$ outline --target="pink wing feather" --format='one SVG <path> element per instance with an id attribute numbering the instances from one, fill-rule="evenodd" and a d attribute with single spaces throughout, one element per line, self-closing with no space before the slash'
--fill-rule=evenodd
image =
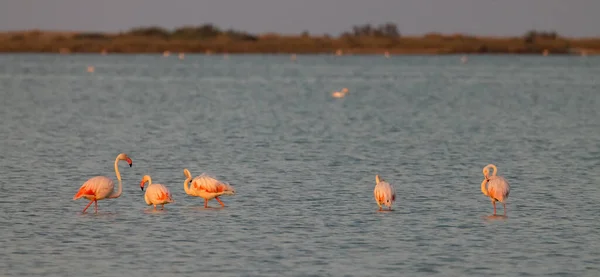
<path id="1" fill-rule="evenodd" d="M 86 198 L 98 197 L 103 196 L 98 194 L 106 194 L 110 189 L 110 193 L 114 187 L 114 183 L 110 178 L 103 176 L 97 176 L 91 178 L 84 183 L 80 188 L 78 192 L 74 195 L 73 200 L 75 200 L 83 197 Z"/>
<path id="2" fill-rule="evenodd" d="M 217 193 L 227 191 L 234 191 L 231 186 L 205 174 L 203 174 L 193 179 L 192 183 L 192 187 L 197 190 L 201 190 L 212 193 Z"/>

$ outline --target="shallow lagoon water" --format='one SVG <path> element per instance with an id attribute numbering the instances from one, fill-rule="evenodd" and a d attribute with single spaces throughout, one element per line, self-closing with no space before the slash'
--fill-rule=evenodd
<path id="1" fill-rule="evenodd" d="M 462 65 L 459 56 L 408 56 L 385 58 L 381 56 L 298 56 L 295 63 L 286 55 L 231 55 L 226 60 L 222 56 L 186 55 L 184 60 L 156 55 L 0 55 L 0 169 L 0 255 L 0 275 L 7 276 L 392 276 L 597 276 L 600 272 L 600 202 L 600 57 L 472 56 Z M 123 193 L 120 198 L 99 201 L 99 213 L 80 214 L 87 201 L 71 199 L 83 182 L 96 174 L 114 178 L 113 161 L 119 152 L 125 152 L 134 160 L 132 169 L 122 162 Z M 225 209 L 212 199 L 209 210 L 202 207 L 204 200 L 185 195 L 183 167 L 197 175 L 206 172 L 233 184 L 238 195 L 223 198 Z M 494 163 L 511 185 L 507 218 L 491 218 L 492 204 L 480 191 L 483 165 Z M 144 173 L 170 188 L 176 202 L 156 212 L 146 205 L 139 184 Z M 373 196 L 376 173 L 396 187 L 398 198 L 393 212 L 378 212 Z M 329 94 L 346 86 L 350 92 L 344 99 L 334 99 Z M 95 73 L 87 73 L 87 66 L 95 66 Z"/>

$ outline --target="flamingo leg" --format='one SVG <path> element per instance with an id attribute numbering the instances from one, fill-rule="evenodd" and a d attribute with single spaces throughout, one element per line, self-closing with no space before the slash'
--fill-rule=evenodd
<path id="1" fill-rule="evenodd" d="M 503 204 L 504 211 L 504 215 L 505 217 L 507 213 L 506 209 L 506 206 L 504 202 Z"/>
<path id="2" fill-rule="evenodd" d="M 85 212 L 94 201 L 95 200 L 91 200 L 87 206 L 83 209 L 82 213 L 86 213 Z"/>
<path id="3" fill-rule="evenodd" d="M 497 202 L 493 201 L 492 200 L 494 211 L 493 215 L 496 215 L 496 204 L 495 203 Z"/>
<path id="4" fill-rule="evenodd" d="M 214 198 L 219 202 L 222 207 L 225 207 L 224 203 L 217 197 Z"/>
<path id="5" fill-rule="evenodd" d="M 164 210 L 164 204 L 161 205 L 161 210 Z"/>
<path id="6" fill-rule="evenodd" d="M 154 204 L 154 210 L 156 210 L 156 204 Z"/>
<path id="7" fill-rule="evenodd" d="M 209 200 L 205 199 L 204 206 L 206 208 L 208 208 L 208 201 Z"/>
<path id="8" fill-rule="evenodd" d="M 95 212 L 96 214 L 98 211 L 98 206 L 97 208 L 98 204 L 97 206 L 97 200 L 94 200 Z"/>

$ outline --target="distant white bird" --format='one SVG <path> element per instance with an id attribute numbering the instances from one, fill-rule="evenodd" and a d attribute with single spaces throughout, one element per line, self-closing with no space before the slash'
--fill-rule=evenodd
<path id="1" fill-rule="evenodd" d="M 482 193 L 490 198 L 492 202 L 494 210 L 494 215 L 496 215 L 496 201 L 502 202 L 504 210 L 504 215 L 506 215 L 506 207 L 505 202 L 509 196 L 510 190 L 510 185 L 504 178 L 500 176 L 496 176 L 497 171 L 497 167 L 492 164 L 487 164 L 483 169 L 484 180 L 481 184 L 481 189 Z M 489 174 L 489 170 L 490 166 L 493 170 L 491 177 Z"/>
<path id="2" fill-rule="evenodd" d="M 332 96 L 335 98 L 340 98 L 345 97 L 348 92 L 348 89 L 346 88 L 344 88 L 340 91 L 336 91 L 332 93 Z"/>
<path id="3" fill-rule="evenodd" d="M 381 212 L 382 208 L 382 204 L 386 206 L 392 211 L 392 206 L 396 199 L 395 189 L 391 184 L 380 178 L 380 176 L 376 174 L 376 185 L 374 191 L 374 196 L 377 203 Z"/>

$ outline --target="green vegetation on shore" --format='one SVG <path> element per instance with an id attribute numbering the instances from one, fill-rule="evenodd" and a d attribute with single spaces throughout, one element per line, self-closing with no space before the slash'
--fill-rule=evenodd
<path id="1" fill-rule="evenodd" d="M 402 36 L 394 23 L 389 23 L 376 26 L 369 25 L 355 26 L 351 30 L 336 37 L 326 35 L 320 36 L 311 35 L 307 32 L 298 35 L 264 34 L 257 35 L 235 30 L 223 30 L 211 24 L 206 24 L 199 26 L 186 26 L 171 30 L 158 27 L 139 27 L 118 34 L 90 32 L 55 32 L 38 30 L 0 33 L 0 52 L 75 53 L 161 53 L 165 51 L 192 53 L 270 53 L 329 54 L 338 52 L 340 54 L 382 54 L 387 51 L 391 54 L 484 54 L 489 53 L 540 54 L 546 51 L 551 54 L 600 54 L 600 38 L 568 38 L 560 36 L 554 32 L 530 31 L 519 37 L 485 37 L 460 34 L 445 35 L 437 33 L 430 33 L 423 36 Z"/>

